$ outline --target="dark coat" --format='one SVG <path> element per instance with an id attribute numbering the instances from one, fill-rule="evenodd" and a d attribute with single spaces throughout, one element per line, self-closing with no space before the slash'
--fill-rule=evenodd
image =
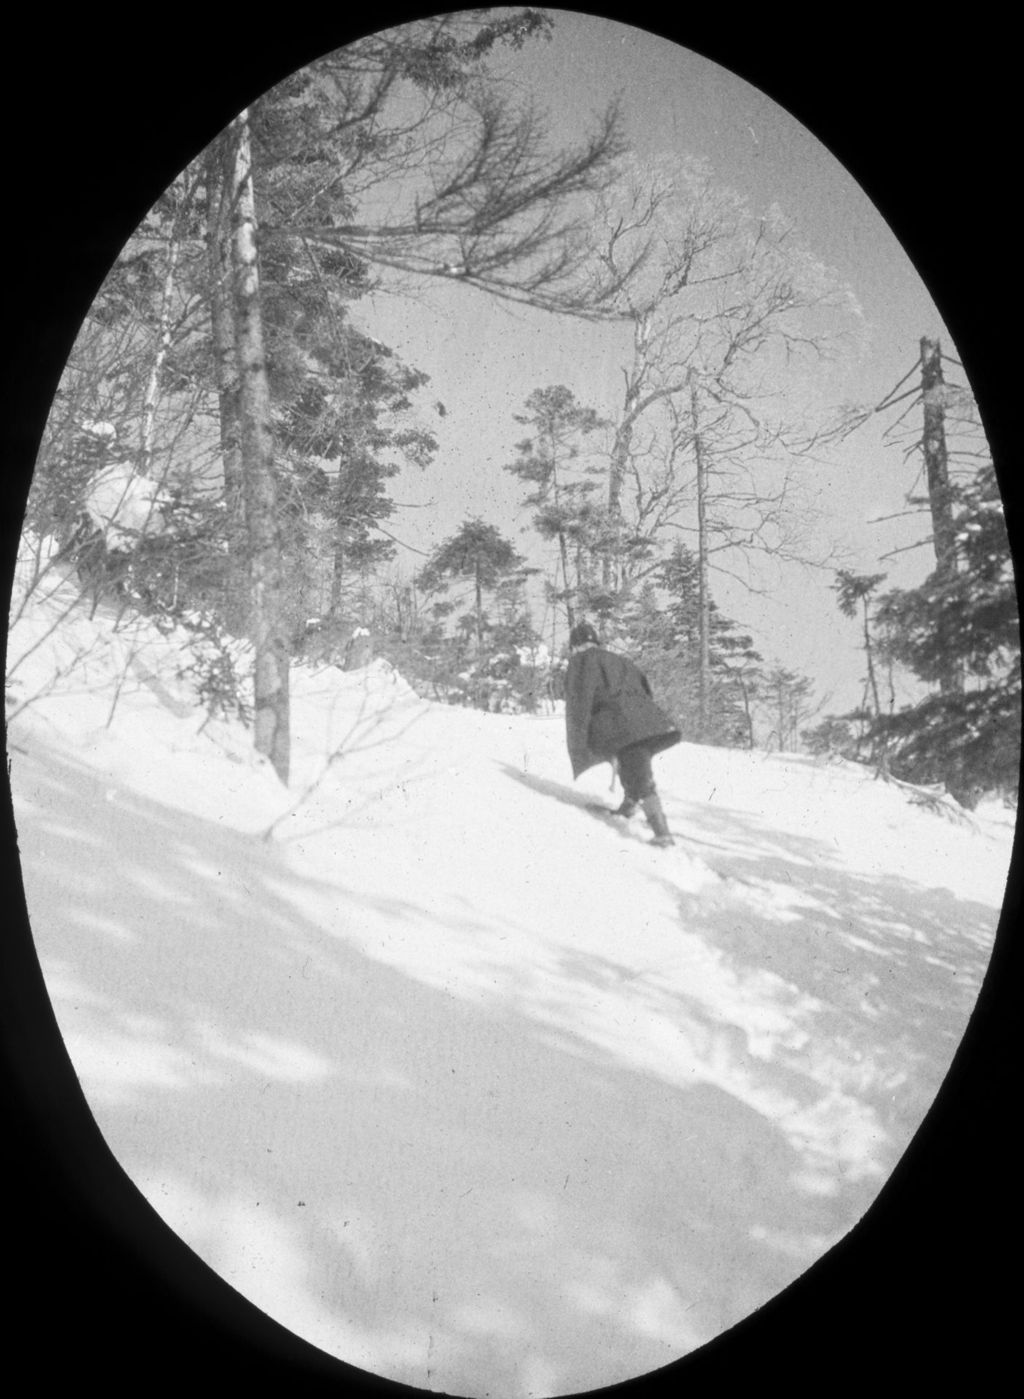
<path id="1" fill-rule="evenodd" d="M 574 779 L 591 766 L 611 760 L 623 747 L 643 741 L 653 754 L 680 742 L 681 732 L 653 700 L 648 680 L 633 662 L 604 648 L 591 646 L 571 654 L 567 670 L 565 707 L 567 743 Z"/>

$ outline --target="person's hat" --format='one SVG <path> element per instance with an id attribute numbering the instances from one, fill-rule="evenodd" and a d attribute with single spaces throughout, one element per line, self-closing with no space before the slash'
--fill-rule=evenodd
<path id="1" fill-rule="evenodd" d="M 599 638 L 594 628 L 590 623 L 582 622 L 573 627 L 570 633 L 569 642 L 571 649 L 592 644 L 599 645 Z"/>

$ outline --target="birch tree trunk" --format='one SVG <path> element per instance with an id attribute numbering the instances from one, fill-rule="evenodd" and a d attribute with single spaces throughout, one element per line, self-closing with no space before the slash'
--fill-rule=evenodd
<path id="1" fill-rule="evenodd" d="M 234 155 L 230 186 L 230 213 L 234 338 L 238 376 L 240 433 L 239 441 L 249 553 L 250 631 L 255 653 L 254 701 L 256 750 L 268 757 L 282 783 L 288 782 L 290 750 L 289 713 L 289 671 L 290 651 L 282 606 L 284 593 L 283 552 L 278 522 L 278 496 L 274 457 L 270 394 L 265 358 L 257 247 L 257 232 L 248 113 L 244 110 L 230 127 Z"/>
<path id="2" fill-rule="evenodd" d="M 152 463 L 156 416 L 160 380 L 172 340 L 172 302 L 181 243 L 180 231 L 183 218 L 192 202 L 193 186 L 191 180 L 182 191 L 181 201 L 175 213 L 169 237 L 160 306 L 156 347 L 143 398 L 139 475 L 149 477 Z"/>
<path id="3" fill-rule="evenodd" d="M 206 159 L 207 222 L 207 247 L 214 368 L 218 397 L 220 446 L 227 520 L 228 551 L 225 610 L 229 628 L 240 635 L 248 631 L 249 622 L 246 530 L 241 448 L 239 365 L 235 334 L 234 282 L 230 212 L 231 166 L 234 157 L 230 131 L 208 148 Z"/>

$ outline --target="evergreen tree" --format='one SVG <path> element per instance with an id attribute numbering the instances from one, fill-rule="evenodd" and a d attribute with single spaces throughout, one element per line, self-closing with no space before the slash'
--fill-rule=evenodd
<path id="1" fill-rule="evenodd" d="M 710 599 L 710 634 L 711 722 L 701 723 L 700 688 L 701 624 L 697 558 L 684 544 L 678 543 L 655 573 L 624 606 L 621 623 L 628 646 L 634 652 L 659 695 L 663 695 L 688 741 L 730 746 L 753 747 L 753 705 L 761 673 L 761 658 L 750 637 Z"/>
<path id="2" fill-rule="evenodd" d="M 886 650 L 934 690 L 918 702 L 879 720 L 879 730 L 889 742 L 894 774 L 917 782 L 942 783 L 961 805 L 972 807 L 984 791 L 1016 792 L 1019 778 L 1021 689 L 1019 619 L 1010 551 L 994 466 L 984 465 L 970 482 L 953 486 L 957 556 L 956 572 L 933 572 L 919 588 L 891 591 L 880 599 L 877 616 L 886 633 Z M 954 660 L 963 690 L 940 687 Z"/>
<path id="3" fill-rule="evenodd" d="M 708 669 L 708 691 L 707 714 L 702 716 L 700 698 L 701 646 L 703 629 L 699 562 L 695 554 L 679 542 L 658 570 L 658 580 L 669 596 L 668 614 L 685 649 L 690 684 L 693 692 L 695 735 L 698 741 L 721 744 L 753 746 L 752 700 L 762 656 L 754 648 L 752 637 L 739 629 L 739 624 L 723 614 L 712 597 L 707 599 Z"/>
<path id="4" fill-rule="evenodd" d="M 287 669 L 297 630 L 322 584 L 310 554 L 329 526 L 332 573 L 329 610 L 342 610 L 349 581 L 389 554 L 387 481 L 400 461 L 428 462 L 434 436 L 409 416 L 412 396 L 427 380 L 350 323 L 348 304 L 386 277 L 456 278 L 487 293 L 552 310 L 599 315 L 620 282 L 594 269 L 585 224 L 585 198 L 611 180 L 621 145 L 616 113 L 610 109 L 588 136 L 569 148 L 553 148 L 542 118 L 488 79 L 485 62 L 494 47 L 548 34 L 552 21 L 537 11 L 476 11 L 437 17 L 375 34 L 317 60 L 251 104 L 172 186 L 133 236 L 90 314 L 68 412 L 50 435 L 56 474 L 66 458 L 59 439 L 100 414 L 130 425 L 135 469 L 150 470 L 179 421 L 193 434 L 181 453 L 192 464 L 197 437 L 223 484 L 224 510 L 206 521 L 220 526 L 224 615 L 234 631 L 255 639 L 257 743 L 287 776 Z M 55 491 L 36 491 L 34 514 L 73 536 L 88 475 Z M 175 489 L 205 474 L 185 471 Z"/>
<path id="5" fill-rule="evenodd" d="M 801 741 L 805 702 L 811 692 L 812 684 L 810 679 L 782 666 L 776 666 L 766 675 L 762 693 L 762 697 L 771 726 L 768 739 L 768 747 L 774 742 L 779 752 L 798 750 Z"/>
<path id="6" fill-rule="evenodd" d="M 468 10 L 419 21 L 371 35 L 314 62 L 268 95 L 284 108 L 273 134 L 305 172 L 303 190 L 268 212 L 266 235 L 300 239 L 307 250 L 419 276 L 453 278 L 505 299 L 580 314 L 599 314 L 622 284 L 620 274 L 594 268 L 584 200 L 611 180 L 622 148 L 617 111 L 612 107 L 577 147 L 552 151 L 540 114 L 510 101 L 507 89 L 488 81 L 484 60 L 500 44 L 519 48 L 527 39 L 547 36 L 553 21 L 536 10 Z"/>
<path id="7" fill-rule="evenodd" d="M 324 57 L 271 93 L 219 140 L 225 151 L 208 162 L 210 193 L 210 260 L 213 288 L 224 288 L 227 261 L 236 275 L 212 314 L 221 382 L 222 438 L 240 443 L 256 665 L 256 739 L 259 747 L 272 730 L 275 754 L 286 741 L 287 630 L 282 599 L 267 587 L 273 550 L 282 551 L 274 495 L 282 472 L 274 455 L 271 380 L 292 379 L 297 328 L 317 320 L 317 299 L 329 274 L 343 277 L 368 262 L 417 275 L 452 276 L 497 295 L 553 309 L 593 313 L 616 289 L 584 275 L 590 252 L 583 238 L 577 198 L 608 180 L 619 148 L 615 113 L 610 111 L 591 138 L 573 151 L 551 152 L 536 114 L 514 110 L 501 93 L 484 82 L 480 61 L 498 41 L 515 44 L 548 27 L 543 17 L 529 11 L 505 14 L 492 21 L 476 11 L 388 31 Z M 266 251 L 267 267 L 258 298 L 247 295 L 259 274 L 249 244 Z M 290 334 L 274 349 L 275 305 Z M 240 136 L 245 145 L 246 185 L 231 176 L 239 166 Z M 299 173 L 276 186 L 273 173 L 297 162 Z M 258 334 L 265 349 L 258 368 L 250 350 Z M 239 189 L 247 206 L 241 220 L 252 235 L 240 238 Z M 224 432 L 224 414 L 237 413 L 238 431 Z M 284 780 L 287 762 L 280 753 L 274 765 Z M 390 192 L 384 208 L 378 195 L 385 182 Z"/>
<path id="8" fill-rule="evenodd" d="M 851 761 L 856 761 L 860 752 L 860 739 L 854 732 L 851 720 L 853 716 L 842 717 L 828 716 L 812 728 L 804 731 L 803 738 L 808 752 L 817 757 L 838 756 Z"/>
<path id="9" fill-rule="evenodd" d="M 531 435 L 516 444 L 516 458 L 504 468 L 534 488 L 524 499 L 525 505 L 535 508 L 534 525 L 542 539 L 556 543 L 558 563 L 550 592 L 554 600 L 564 606 L 569 627 L 574 626 L 577 610 L 602 611 L 601 599 L 594 590 L 598 581 L 596 568 L 608 515 L 596 498 L 601 470 L 584 456 L 587 439 L 604 425 L 595 410 L 580 403 L 568 388 L 559 385 L 536 389 L 527 397 L 524 414 L 515 415 L 515 421 L 532 429 Z M 558 566 L 561 571 L 561 586 L 558 582 Z"/>
<path id="10" fill-rule="evenodd" d="M 450 662 L 471 666 L 473 683 L 470 688 L 473 702 L 486 708 L 492 679 L 503 677 L 491 674 L 491 661 L 496 650 L 502 650 L 501 641 L 512 643 L 515 632 L 515 616 L 518 588 L 524 578 L 522 557 L 494 526 L 475 518 L 466 520 L 457 532 L 437 548 L 417 577 L 417 585 L 426 592 L 437 594 L 460 582 L 470 584 L 473 608 L 460 618 L 461 644 L 447 647 Z M 494 621 L 485 612 L 485 597 L 489 593 L 504 612 L 504 636 L 496 637 Z M 455 604 L 445 603 L 434 610 L 439 621 L 452 614 Z"/>

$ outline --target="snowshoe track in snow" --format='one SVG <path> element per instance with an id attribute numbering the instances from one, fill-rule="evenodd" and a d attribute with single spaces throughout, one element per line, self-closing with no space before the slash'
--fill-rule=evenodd
<path id="1" fill-rule="evenodd" d="M 673 833 L 673 843 L 669 845 L 660 844 L 636 825 L 631 824 L 631 819 L 619 815 L 612 809 L 597 803 L 586 803 L 584 809 L 603 824 L 620 835 L 631 844 L 639 844 L 658 857 L 659 867 L 664 861 L 664 872 L 669 874 L 674 864 L 685 863 L 690 873 L 697 872 L 719 885 L 735 884 L 748 886 L 749 882 L 736 875 L 723 873 L 707 863 L 705 859 L 688 848 L 687 838 Z"/>

